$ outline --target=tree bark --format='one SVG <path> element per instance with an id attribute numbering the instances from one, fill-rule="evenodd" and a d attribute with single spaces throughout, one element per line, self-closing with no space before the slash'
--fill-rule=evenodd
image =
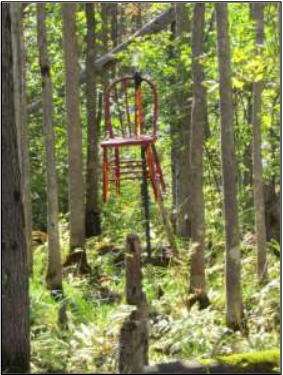
<path id="1" fill-rule="evenodd" d="M 191 93 L 184 88 L 187 80 L 189 79 L 189 75 L 184 67 L 182 62 L 179 62 L 177 72 L 177 77 L 176 82 L 178 86 L 178 90 L 175 96 L 177 117 L 175 119 L 175 124 L 176 130 L 174 133 L 173 144 L 176 154 L 173 159 L 176 163 L 175 167 L 176 183 L 176 199 L 177 221 L 177 234 L 184 238 L 188 239 L 190 236 L 190 222 L 189 218 L 190 206 L 190 189 L 189 176 L 190 162 L 189 158 L 190 140 L 191 112 L 191 106 L 189 100 Z M 175 4 L 176 18 L 176 40 L 178 43 L 178 56 L 181 52 L 181 46 L 185 44 L 189 44 L 189 40 L 186 35 L 190 30 L 189 20 L 185 3 L 180 2 Z"/>
<path id="2" fill-rule="evenodd" d="M 177 233 L 177 207 L 176 186 L 178 158 L 178 153 L 177 136 L 176 134 L 178 129 L 177 129 L 175 124 L 176 120 L 175 114 L 176 110 L 176 105 L 175 94 L 172 89 L 172 91 L 168 97 L 167 105 L 173 110 L 169 113 L 170 130 L 171 146 L 170 151 L 171 157 L 171 180 L 172 202 L 172 209 L 171 220 L 173 229 L 175 234 Z M 176 40 L 176 23 L 177 22 L 173 21 L 170 26 L 170 44 L 168 48 L 168 62 L 170 65 L 174 64 L 174 58 L 176 58 L 176 46 L 175 48 Z M 175 75 L 171 74 L 168 78 L 168 83 L 173 86 L 175 82 Z"/>
<path id="3" fill-rule="evenodd" d="M 32 273 L 32 266 L 33 262 L 32 257 L 32 210 L 30 184 L 30 163 L 29 156 L 28 135 L 27 112 L 26 87 L 25 66 L 25 51 L 22 20 L 22 3 L 11 4 L 12 34 L 13 59 L 14 79 L 15 111 L 18 140 L 18 148 L 21 176 L 22 195 L 23 199 L 25 223 L 27 244 L 29 273 Z"/>
<path id="4" fill-rule="evenodd" d="M 226 313 L 227 325 L 234 330 L 241 329 L 243 325 L 243 317 L 242 294 L 241 290 L 239 232 L 237 192 L 237 182 L 233 122 L 233 111 L 231 73 L 230 43 L 228 31 L 228 11 L 226 3 L 215 3 L 216 13 L 218 61 L 219 74 L 220 94 L 221 130 L 221 147 L 222 169 L 224 196 L 225 239 L 226 245 L 226 270 L 225 274 L 226 282 Z"/>
<path id="5" fill-rule="evenodd" d="M 136 3 L 137 8 L 136 21 L 136 26 L 137 30 L 142 28 L 142 9 L 143 3 Z"/>
<path id="6" fill-rule="evenodd" d="M 118 6 L 118 11 L 117 34 L 118 34 L 117 39 L 119 44 L 123 43 L 122 42 L 125 30 L 125 7 L 126 3 L 120 3 L 119 8 Z"/>
<path id="7" fill-rule="evenodd" d="M 27 247 L 22 196 L 19 156 L 18 150 L 16 120 L 14 101 L 13 64 L 10 4 L 5 2 L 2 6 L 2 98 L 2 137 L 1 141 L 2 153 L 2 160 L 1 179 L 6 182 L 2 185 L 2 205 L 1 209 L 2 227 L 1 247 L 2 251 L 2 294 L 1 298 L 2 304 L 2 371 L 12 373 L 29 373 L 30 348 L 29 335 L 29 309 L 28 284 Z"/>
<path id="8" fill-rule="evenodd" d="M 101 51 L 104 55 L 109 48 L 109 34 L 110 36 L 109 30 L 110 16 L 109 18 L 110 12 L 109 3 L 102 3 L 100 4 L 101 10 L 101 16 L 102 22 L 101 35 L 100 37 L 102 42 Z M 102 69 L 100 73 L 102 81 L 103 89 L 104 94 L 106 89 L 108 85 L 109 80 L 110 76 L 110 72 L 109 69 Z M 113 66 L 111 63 L 111 67 Z"/>
<path id="9" fill-rule="evenodd" d="M 248 185 L 252 186 L 252 147 L 251 142 L 248 142 L 244 154 L 244 159 L 243 161 L 246 169 L 243 175 L 243 184 L 244 186 Z M 251 99 L 250 94 L 247 96 L 246 103 L 246 114 L 245 119 L 250 129 L 252 122 L 252 103 Z M 253 203 L 252 200 L 252 195 L 250 200 L 249 198 L 247 204 L 247 209 L 250 209 Z M 249 130 L 249 138 L 251 138 L 251 133 Z"/>
<path id="10" fill-rule="evenodd" d="M 65 65 L 66 86 L 66 104 L 67 112 L 68 134 L 69 173 L 69 197 L 70 219 L 70 248 L 71 254 L 75 248 L 85 249 L 85 217 L 84 202 L 83 179 L 82 131 L 81 129 L 79 97 L 79 75 L 78 52 L 77 38 L 75 30 L 75 17 L 76 3 L 63 3 L 63 37 Z M 82 262 L 86 262 L 86 254 L 84 249 L 82 254 Z"/>
<path id="11" fill-rule="evenodd" d="M 93 70 L 93 66 L 96 58 L 96 28 L 94 4 L 86 3 L 85 7 L 87 22 L 87 54 L 86 69 L 87 79 L 86 83 L 87 109 L 87 135 L 88 139 L 87 148 L 87 171 L 86 182 L 87 186 L 86 195 L 86 237 L 96 236 L 101 233 L 100 220 L 100 210 L 98 196 L 99 185 L 98 184 L 99 179 L 98 150 L 99 136 L 96 112 L 97 114 L 97 95 L 96 74 Z"/>
<path id="12" fill-rule="evenodd" d="M 262 169 L 261 144 L 261 97 L 263 89 L 263 80 L 259 80 L 253 83 L 253 105 L 252 114 L 253 136 L 253 174 L 254 196 L 255 218 L 255 227 L 257 243 L 257 275 L 259 283 L 267 280 L 267 270 L 266 247 L 266 235 L 265 212 Z M 264 40 L 264 3 L 254 3 L 252 5 L 253 9 L 252 14 L 256 24 L 256 42 L 258 50 L 258 55 L 262 55 L 259 48 L 263 46 Z"/>
<path id="13" fill-rule="evenodd" d="M 203 150 L 204 134 L 206 118 L 203 109 L 205 107 L 206 97 L 205 88 L 202 84 L 204 80 L 204 74 L 200 59 L 203 52 L 204 36 L 205 14 L 205 3 L 196 3 L 194 6 L 192 36 L 192 52 L 193 56 L 192 63 L 193 91 L 193 100 L 191 124 L 190 165 L 190 191 L 191 225 L 191 251 L 192 249 L 190 268 L 190 292 L 195 293 L 201 291 L 205 292 L 206 287 L 205 276 L 205 263 L 204 259 L 205 245 L 205 225 L 204 210 L 203 187 Z M 207 307 L 208 303 L 208 299 L 205 293 L 199 293 L 200 298 L 199 301 L 200 307 Z"/>
<path id="14" fill-rule="evenodd" d="M 112 3 L 110 8 L 111 20 L 111 39 L 113 48 L 117 47 L 118 41 L 118 3 Z"/>
<path id="15" fill-rule="evenodd" d="M 117 46 L 118 42 L 118 3 L 112 3 L 109 10 L 110 12 L 110 23 L 111 25 L 110 36 L 112 47 L 114 48 Z M 116 78 L 117 72 L 117 65 L 118 64 L 114 63 L 112 68 L 111 77 L 114 80 Z"/>
<path id="16" fill-rule="evenodd" d="M 39 53 L 39 59 L 42 81 L 43 122 L 45 139 L 46 160 L 47 172 L 47 220 L 48 242 L 48 265 L 46 278 L 47 286 L 51 291 L 63 291 L 62 280 L 62 272 L 60 248 L 58 218 L 59 213 L 58 200 L 58 194 L 56 168 L 55 151 L 55 137 L 53 125 L 53 108 L 51 70 L 49 62 L 47 42 L 46 21 L 46 12 L 44 2 L 37 4 L 37 33 Z"/>

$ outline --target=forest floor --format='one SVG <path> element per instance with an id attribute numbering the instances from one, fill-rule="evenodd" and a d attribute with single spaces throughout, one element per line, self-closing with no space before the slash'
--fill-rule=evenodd
<path id="1" fill-rule="evenodd" d="M 258 286 L 256 280 L 256 253 L 253 245 L 242 246 L 242 277 L 244 306 L 249 329 L 249 337 L 244 337 L 238 332 L 230 332 L 225 325 L 224 251 L 224 244 L 218 244 L 217 251 L 209 250 L 206 258 L 208 294 L 211 303 L 209 307 L 200 311 L 195 304 L 189 312 L 186 306 L 188 283 L 188 251 L 184 244 L 178 243 L 185 263 L 166 267 L 158 267 L 147 264 L 143 268 L 143 285 L 150 307 L 150 344 L 149 359 L 150 363 L 165 362 L 176 359 L 192 360 L 210 358 L 220 355 L 279 348 L 280 344 L 280 265 L 279 260 L 269 247 L 268 260 L 269 282 L 263 287 Z M 123 321 L 133 308 L 125 304 L 124 288 L 125 284 L 125 271 L 118 251 L 106 251 L 116 237 L 115 247 L 123 249 L 125 238 L 123 234 L 117 242 L 117 234 L 112 232 L 113 238 L 105 232 L 103 237 L 89 240 L 87 244 L 88 258 L 92 271 L 88 277 L 75 277 L 73 273 L 64 271 L 64 282 L 65 302 L 67 306 L 68 330 L 62 330 L 58 325 L 58 305 L 51 297 L 45 286 L 44 280 L 47 258 L 47 245 L 37 246 L 34 251 L 34 274 L 30 284 L 31 308 L 32 373 L 110 373 L 117 372 L 119 331 Z M 63 250 L 67 254 L 68 238 L 67 231 L 61 230 Z"/>

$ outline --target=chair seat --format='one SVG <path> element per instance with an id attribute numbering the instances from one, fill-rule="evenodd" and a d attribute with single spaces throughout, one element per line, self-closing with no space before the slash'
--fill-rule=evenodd
<path id="1" fill-rule="evenodd" d="M 111 138 L 107 141 L 103 141 L 101 144 L 102 147 L 120 146 L 124 146 L 139 145 L 153 143 L 156 141 L 157 137 L 155 136 L 142 135 L 140 136 L 129 137 L 121 138 Z"/>

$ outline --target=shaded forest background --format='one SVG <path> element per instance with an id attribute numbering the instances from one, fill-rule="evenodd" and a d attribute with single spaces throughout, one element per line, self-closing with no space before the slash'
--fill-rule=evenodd
<path id="1" fill-rule="evenodd" d="M 2 199 L 8 202 L 2 208 L 6 225 L 4 275 L 16 274 L 16 279 L 5 277 L 7 288 L 4 297 L 6 315 L 16 311 L 6 328 L 21 325 L 17 345 L 7 339 L 4 368 L 18 371 L 16 350 L 24 360 L 21 369 L 31 367 L 33 372 L 111 372 L 121 365 L 121 355 L 117 365 L 117 345 L 123 320 L 131 314 L 128 299 L 124 300 L 125 278 L 124 255 L 130 245 L 124 241 L 129 233 L 135 233 L 140 237 L 143 266 L 143 288 L 148 305 L 150 363 L 175 359 L 213 358 L 218 355 L 278 348 L 280 319 L 279 283 L 280 265 L 280 88 L 281 3 L 269 2 L 260 4 L 240 3 L 78 3 L 10 4 L 1 17 L 11 17 L 11 59 L 5 62 L 7 89 L 14 105 L 3 121 L 15 125 L 14 134 L 6 132 L 4 139 L 17 139 L 17 150 L 4 142 L 4 178 L 19 163 L 14 181 L 12 173 Z M 117 77 L 131 75 L 137 70 L 158 87 L 159 111 L 157 148 L 167 187 L 167 194 L 162 198 L 178 252 L 174 251 L 151 191 L 150 204 L 152 257 L 146 258 L 143 210 L 140 181 L 122 184 L 121 196 L 117 198 L 113 190 L 108 204 L 102 203 L 101 162 L 100 142 L 105 139 L 104 96 L 106 87 Z M 12 200 L 8 187 L 20 184 L 25 224 L 18 219 L 19 236 L 14 240 L 11 215 Z M 30 319 L 28 315 L 28 276 L 29 277 Z M 21 251 L 12 254 L 15 242 Z"/>

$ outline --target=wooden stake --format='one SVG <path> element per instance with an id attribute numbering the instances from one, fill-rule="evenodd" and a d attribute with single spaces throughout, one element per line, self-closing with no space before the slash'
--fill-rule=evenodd
<path id="1" fill-rule="evenodd" d="M 141 248 L 138 236 L 134 234 L 127 235 L 126 246 L 126 255 L 125 259 L 126 271 L 126 300 L 128 304 L 136 305 L 137 307 L 124 322 L 120 331 L 119 346 L 119 373 L 129 374 L 142 373 L 144 368 L 148 363 L 148 308 L 146 298 L 142 290 L 141 255 Z"/>
<path id="2" fill-rule="evenodd" d="M 163 199 L 160 188 L 159 181 L 156 185 L 157 195 L 157 201 L 159 208 L 163 225 L 166 233 L 169 244 L 172 250 L 172 252 L 175 258 L 178 258 L 179 255 L 177 246 L 173 232 L 172 228 L 166 209 L 164 205 Z"/>
<path id="3" fill-rule="evenodd" d="M 149 198 L 148 188 L 147 173 L 145 151 L 144 147 L 141 147 L 141 151 L 142 167 L 143 173 L 141 187 L 141 193 L 143 204 L 144 213 L 145 219 L 145 227 L 146 241 L 146 245 L 147 255 L 148 259 L 151 259 L 151 248 L 150 227 L 150 216 L 149 203 L 150 205 Z"/>
<path id="4" fill-rule="evenodd" d="M 144 365 L 145 367 L 148 363 L 148 309 L 145 299 L 144 303 L 139 305 L 136 310 L 132 312 L 127 320 L 123 323 L 120 334 L 119 343 L 119 373 L 127 374 L 143 373 Z"/>
<path id="5" fill-rule="evenodd" d="M 125 266 L 126 270 L 126 302 L 131 305 L 136 305 L 140 304 L 143 300 L 142 283 L 141 260 L 141 248 L 138 236 L 134 234 L 130 234 L 127 236 L 126 243 Z"/>

